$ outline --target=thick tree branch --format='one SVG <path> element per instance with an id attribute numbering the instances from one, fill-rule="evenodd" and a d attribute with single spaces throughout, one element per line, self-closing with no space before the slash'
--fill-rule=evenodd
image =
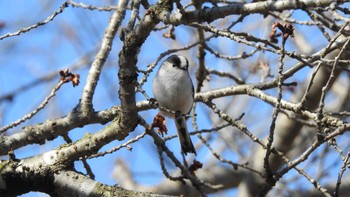
<path id="1" fill-rule="evenodd" d="M 74 171 L 62 169 L 62 166 L 52 165 L 45 163 L 45 158 L 37 157 L 26 159 L 19 161 L 0 161 L 0 172 L 1 176 L 0 185 L 0 196 L 15 196 L 33 191 L 38 191 L 50 194 L 50 196 L 89 196 L 93 197 L 108 196 L 144 196 L 151 197 L 166 196 L 164 195 L 154 194 L 146 192 L 141 192 L 126 190 L 120 187 L 105 185 L 88 178 L 81 174 Z"/>
<path id="2" fill-rule="evenodd" d="M 133 31 L 128 30 L 124 29 L 122 35 L 122 39 L 124 44 L 119 54 L 119 62 L 118 60 L 119 68 L 118 75 L 119 83 L 120 87 L 118 92 L 119 98 L 121 102 L 121 127 L 123 132 L 125 132 L 125 138 L 129 132 L 134 130 L 137 125 L 139 121 L 137 114 L 137 110 L 135 98 L 136 91 L 137 75 L 137 66 L 136 68 L 138 54 L 141 47 L 159 21 L 157 17 L 165 15 L 171 11 L 172 7 L 172 1 L 164 0 L 165 1 L 160 1 L 150 8 L 144 17 L 136 27 Z"/>
<path id="3" fill-rule="evenodd" d="M 89 71 L 89 74 L 86 80 L 86 85 L 85 85 L 81 99 L 81 111 L 84 113 L 89 113 L 93 111 L 93 107 L 92 103 L 93 97 L 97 83 L 99 79 L 102 68 L 112 48 L 113 41 L 117 31 L 118 31 L 120 25 L 124 18 L 127 4 L 129 0 L 119 0 L 118 10 L 115 11 L 111 17 L 108 26 L 105 31 L 105 34 L 102 40 L 101 47 L 94 60 Z"/>
<path id="4" fill-rule="evenodd" d="M 205 9 L 186 12 L 183 15 L 179 12 L 165 16 L 160 18 L 164 23 L 177 25 L 180 24 L 186 24 L 194 22 L 199 22 L 197 23 L 206 22 L 211 22 L 217 19 L 223 18 L 230 15 L 241 15 L 257 13 L 266 14 L 273 11 L 279 11 L 299 9 L 308 9 L 320 7 L 324 7 L 331 6 L 329 5 L 335 1 L 331 0 L 313 0 L 315 1 L 307 0 L 281 0 L 277 1 L 264 1 L 253 3 L 235 3 L 225 6 L 209 8 Z M 346 0 L 341 0 L 336 2 L 340 4 L 347 2 Z"/>
<path id="5" fill-rule="evenodd" d="M 34 125 L 23 127 L 21 131 L 16 133 L 9 136 L 4 136 L 0 138 L 0 155 L 5 155 L 8 151 L 13 150 L 25 146 L 29 144 L 44 144 L 46 140 L 52 140 L 59 136 L 67 133 L 74 128 L 83 127 L 84 125 L 97 123 L 104 124 L 112 120 L 116 117 L 120 110 L 118 107 L 116 107 L 104 111 L 98 112 L 91 114 L 87 117 L 82 115 L 75 110 L 74 110 L 65 117 L 52 120 L 46 120 L 45 122 Z"/>

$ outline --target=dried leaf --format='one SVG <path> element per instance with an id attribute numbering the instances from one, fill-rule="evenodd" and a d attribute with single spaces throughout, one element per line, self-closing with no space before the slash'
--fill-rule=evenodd
<path id="1" fill-rule="evenodd" d="M 155 117 L 152 124 L 151 123 L 150 129 L 157 128 L 158 128 L 157 132 L 161 135 L 163 136 L 165 132 L 166 135 L 167 133 L 167 128 L 165 124 L 166 124 L 166 121 L 164 117 L 158 113 Z"/>

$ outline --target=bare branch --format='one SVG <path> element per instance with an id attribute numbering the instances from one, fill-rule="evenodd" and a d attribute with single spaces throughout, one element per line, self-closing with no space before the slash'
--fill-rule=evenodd
<path id="1" fill-rule="evenodd" d="M 68 6 L 68 2 L 64 2 L 58 10 L 54 12 L 51 16 L 47 17 L 44 21 L 39 22 L 33 25 L 28 27 L 22 28 L 16 32 L 12 33 L 8 33 L 2 36 L 0 36 L 0 40 L 2 40 L 9 37 L 18 36 L 23 33 L 25 33 L 33 29 L 37 28 L 46 24 L 53 20 L 56 16 L 62 13 Z"/>
<path id="2" fill-rule="evenodd" d="M 17 126 L 27 120 L 31 118 L 41 110 L 48 104 L 49 100 L 55 96 L 55 94 L 66 81 L 61 80 L 54 88 L 51 92 L 49 96 L 45 98 L 45 99 L 38 107 L 28 114 L 14 122 L 13 122 L 8 125 L 4 127 L 0 128 L 0 134 L 4 133 L 5 132 L 9 129 Z"/>
<path id="3" fill-rule="evenodd" d="M 111 17 L 109 24 L 105 31 L 105 34 L 102 40 L 101 47 L 93 62 L 89 71 L 89 75 L 88 75 L 81 99 L 81 109 L 84 113 L 88 113 L 93 111 L 92 101 L 95 89 L 100 76 L 101 70 L 109 54 L 112 47 L 113 40 L 119 27 L 123 20 L 125 15 L 126 5 L 127 7 L 128 0 L 119 1 L 118 10 L 115 11 Z"/>

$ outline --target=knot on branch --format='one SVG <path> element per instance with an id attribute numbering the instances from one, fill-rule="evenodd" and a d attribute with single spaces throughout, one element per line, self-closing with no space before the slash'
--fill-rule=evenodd
<path id="1" fill-rule="evenodd" d="M 160 0 L 162 1 L 158 1 L 155 5 L 149 7 L 149 8 L 145 13 L 145 15 L 149 15 L 153 18 L 159 17 L 161 13 L 165 12 L 166 13 L 170 13 L 173 9 L 173 1 L 171 0 Z"/>
<path id="2" fill-rule="evenodd" d="M 129 73 L 125 73 L 119 72 L 118 75 L 119 81 L 120 79 L 119 83 L 120 85 L 127 84 L 136 84 L 137 82 L 138 73 L 136 72 Z"/>

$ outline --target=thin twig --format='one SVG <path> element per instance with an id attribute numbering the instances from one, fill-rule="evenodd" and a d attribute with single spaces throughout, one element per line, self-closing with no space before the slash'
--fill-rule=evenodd
<path id="1" fill-rule="evenodd" d="M 133 143 L 138 141 L 140 139 L 144 137 L 144 136 L 148 133 L 144 132 L 143 133 L 128 141 L 122 144 L 107 151 L 102 152 L 94 154 L 87 156 L 83 157 L 85 158 L 79 158 L 82 159 L 89 159 L 94 158 L 101 157 L 107 154 L 110 154 L 117 151 L 122 148 L 126 148 L 125 147 L 129 149 L 130 150 L 132 149 L 129 145 Z"/>
<path id="2" fill-rule="evenodd" d="M 325 85 L 322 89 L 321 94 L 320 102 L 319 107 L 317 110 L 317 119 L 318 119 L 317 123 L 319 127 L 319 129 L 321 129 L 322 119 L 324 115 L 323 116 L 323 111 L 325 104 L 325 102 L 324 104 L 326 94 L 330 88 L 335 78 L 335 70 L 336 66 L 338 63 L 338 61 L 346 49 L 350 41 L 350 38 L 348 38 L 344 44 L 336 58 L 335 56 L 335 61 L 332 68 L 331 73 L 326 84 Z"/>
<path id="3" fill-rule="evenodd" d="M 116 6 L 107 6 L 101 7 L 90 5 L 85 4 L 81 3 L 78 3 L 71 0 L 69 0 L 68 3 L 72 5 L 74 7 L 79 7 L 90 10 L 107 11 L 117 10 L 119 8 Z"/>
<path id="4" fill-rule="evenodd" d="M 54 19 L 57 15 L 61 14 L 64 10 L 64 9 L 68 7 L 68 3 L 67 1 L 63 3 L 60 8 L 51 15 L 48 17 L 43 21 L 37 23 L 33 25 L 28 27 L 22 28 L 16 32 L 12 33 L 8 33 L 2 36 L 0 36 L 0 40 L 4 39 L 5 38 L 16 36 L 21 35 L 19 34 L 25 33 L 31 30 L 44 25 L 48 23 Z"/>
<path id="5" fill-rule="evenodd" d="M 225 163 L 231 165 L 234 169 L 238 169 L 238 167 L 246 169 L 258 175 L 260 175 L 260 177 L 262 177 L 264 176 L 263 173 L 260 172 L 250 167 L 249 167 L 247 163 L 241 164 L 233 162 L 229 160 L 225 159 L 222 157 L 216 152 L 214 150 L 210 145 L 207 140 L 206 140 L 200 136 L 199 137 L 202 141 L 208 148 L 211 152 L 214 157 L 223 163 Z"/>
<path id="6" fill-rule="evenodd" d="M 218 131 L 229 126 L 231 126 L 231 124 L 227 123 L 228 124 L 224 124 L 220 126 L 209 129 L 196 130 L 192 132 L 189 132 L 189 135 L 192 135 L 206 133 L 212 133 L 214 131 Z M 163 138 L 164 141 L 167 141 L 172 139 L 178 137 L 177 135 L 170 135 L 168 136 Z M 192 115 L 193 118 L 197 117 L 193 115 Z M 196 128 L 195 126 L 194 128 Z"/>
<path id="7" fill-rule="evenodd" d="M 140 124 L 146 128 L 148 133 L 153 139 L 156 145 L 161 148 L 162 151 L 166 153 L 166 154 L 172 161 L 181 171 L 181 172 L 184 176 L 190 180 L 193 185 L 202 196 L 206 196 L 205 192 L 203 190 L 203 186 L 214 190 L 214 191 L 222 187 L 220 186 L 222 185 L 213 185 L 211 184 L 198 179 L 197 177 L 192 175 L 189 171 L 189 170 L 184 167 L 181 163 L 170 150 L 166 146 L 164 141 L 159 137 L 157 133 L 153 130 L 148 129 L 150 127 L 142 117 L 138 117 L 141 119 Z"/>
<path id="8" fill-rule="evenodd" d="M 61 80 L 54 88 L 51 92 L 49 96 L 45 98 L 45 100 L 35 109 L 31 112 L 20 119 L 16 120 L 18 121 L 13 122 L 8 125 L 4 127 L 0 128 L 0 134 L 4 133 L 6 131 L 11 128 L 15 127 L 22 123 L 31 118 L 46 106 L 51 98 L 55 96 L 55 94 L 65 82 Z"/>
<path id="9" fill-rule="evenodd" d="M 28 83 L 13 90 L 12 91 L 0 96 L 0 102 L 6 101 L 7 100 L 11 101 L 16 96 L 20 93 L 22 93 L 27 90 L 43 83 L 49 82 L 56 78 L 57 76 L 57 71 L 53 71 Z M 90 60 L 95 50 L 92 50 L 83 55 L 79 58 L 73 63 L 69 65 L 63 67 L 69 68 L 70 71 L 75 71 L 82 68 L 86 67 L 90 64 L 91 60 Z"/>
<path id="10" fill-rule="evenodd" d="M 309 92 L 312 86 L 314 80 L 316 76 L 316 75 L 320 68 L 323 64 L 324 61 L 323 60 L 319 62 L 319 63 L 312 73 L 309 83 L 303 96 L 300 102 L 299 103 L 300 106 L 303 107 L 306 101 L 308 92 Z M 329 42 L 325 48 L 324 48 L 320 54 L 320 58 L 323 59 L 329 52 L 329 51 L 338 38 L 342 35 L 341 33 L 347 25 L 344 25 L 337 33 Z M 331 64 L 334 65 L 334 62 Z"/>
<path id="11" fill-rule="evenodd" d="M 165 166 L 163 154 L 163 151 L 161 147 L 159 146 L 157 146 L 157 150 L 160 162 L 161 168 L 163 173 L 166 177 L 167 178 L 170 180 L 175 181 L 179 181 L 184 184 L 186 183 L 184 179 L 185 177 L 182 176 L 176 177 L 170 175 Z"/>
<path id="12" fill-rule="evenodd" d="M 331 36 L 327 33 L 324 26 L 323 27 L 324 21 L 324 19 L 316 14 L 308 10 L 304 10 L 310 17 L 315 23 L 316 25 L 323 34 L 328 41 L 332 40 L 331 39 Z"/>
<path id="13" fill-rule="evenodd" d="M 245 59 L 252 56 L 257 52 L 260 50 L 256 49 L 255 49 L 248 53 L 244 52 L 242 54 L 235 56 L 231 56 L 223 55 L 215 51 L 211 48 L 209 46 L 205 46 L 205 49 L 217 57 L 222 59 L 226 59 L 231 61 L 234 60 Z"/>
<path id="14" fill-rule="evenodd" d="M 348 164 L 349 159 L 350 155 L 350 150 L 349 150 L 347 155 L 345 159 L 344 160 L 339 173 L 338 172 L 338 177 L 335 189 L 333 195 L 334 197 L 338 197 L 339 193 L 339 189 L 341 184 L 341 180 Z"/>
<path id="15" fill-rule="evenodd" d="M 320 191 L 326 195 L 324 196 L 329 196 L 326 189 L 321 186 L 318 182 L 313 179 L 306 173 L 301 169 L 297 167 L 298 164 L 305 160 L 306 160 L 307 156 L 303 157 L 300 159 L 293 162 L 292 162 L 282 153 L 275 149 L 272 149 L 272 153 L 275 154 L 283 160 L 287 165 L 288 166 L 284 168 L 283 174 L 277 174 L 275 177 L 276 181 L 291 169 L 293 168 L 310 181 L 314 186 L 314 187 Z M 218 109 L 214 103 L 208 101 L 204 103 L 213 110 L 221 118 L 229 123 L 233 126 L 244 132 L 252 141 L 258 143 L 263 149 L 267 149 L 265 143 L 255 136 L 248 130 L 246 126 L 234 120 L 222 111 Z M 321 144 L 323 143 L 319 142 L 319 144 L 314 144 L 310 150 L 302 156 L 310 154 Z M 328 137 L 333 137 L 337 134 L 341 132 L 342 131 L 337 131 L 339 132 L 334 133 Z M 346 128 L 343 129 L 346 130 Z"/>
<path id="16" fill-rule="evenodd" d="M 284 32 L 283 33 L 282 37 L 281 50 L 279 60 L 278 74 L 277 81 L 278 94 L 277 95 L 277 102 L 275 106 L 273 111 L 271 124 L 270 127 L 269 134 L 267 139 L 266 152 L 264 159 L 264 166 L 266 174 L 266 184 L 273 185 L 275 184 L 275 181 L 272 176 L 273 172 L 271 168 L 269 159 L 271 154 L 272 144 L 274 140 L 274 134 L 278 115 L 281 109 L 282 93 L 283 73 L 284 62 L 283 62 L 285 55 L 285 45 L 286 41 L 289 36 L 289 35 Z M 275 22 L 274 27 L 276 23 Z M 285 27 L 287 26 L 286 24 Z"/>

